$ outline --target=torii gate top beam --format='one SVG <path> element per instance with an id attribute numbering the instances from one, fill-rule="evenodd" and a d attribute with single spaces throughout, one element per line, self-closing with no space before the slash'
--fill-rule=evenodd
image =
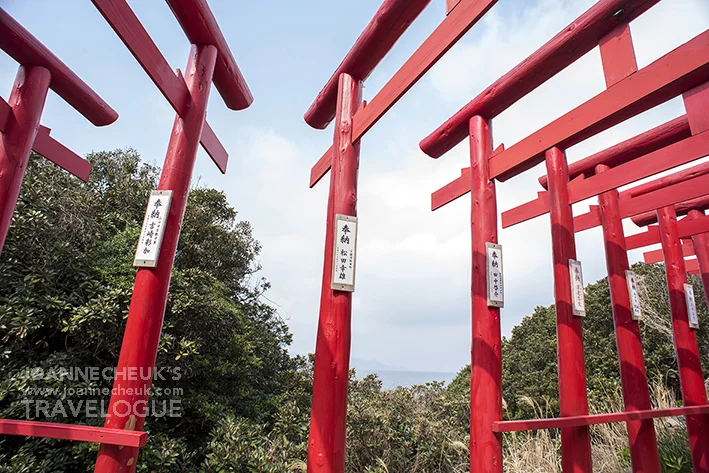
<path id="1" fill-rule="evenodd" d="M 248 108 L 253 102 L 253 97 L 210 8 L 204 0 L 166 0 L 189 40 L 194 44 L 211 44 L 217 48 L 218 54 L 213 80 L 215 85 L 227 106 L 233 110 L 242 110 Z"/>
<path id="2" fill-rule="evenodd" d="M 92 0 L 93 3 L 173 108 L 182 117 L 184 113 L 184 108 L 189 95 L 184 79 L 180 76 L 176 75 L 138 18 L 125 0 Z M 222 50 L 215 44 L 218 50 L 217 66 L 224 61 L 228 62 L 224 66 L 235 75 L 230 79 L 221 78 L 227 83 L 222 83 L 228 92 L 220 92 L 227 106 L 247 102 L 251 95 L 248 89 L 242 90 L 246 86 L 235 63 L 229 70 L 228 59 L 219 60 L 222 56 L 232 58 L 231 53 L 226 44 Z M 228 154 L 207 122 L 205 122 L 201 140 L 201 144 L 222 173 L 226 172 Z M 209 28 L 218 28 L 213 16 L 214 24 L 201 27 L 185 23 L 189 31 L 188 36 L 192 35 L 196 38 L 218 41 L 224 39 L 220 31 L 213 31 Z M 189 2 L 199 2 L 194 8 L 203 9 L 208 7 L 202 0 L 189 0 Z M 182 9 L 178 9 L 180 15 L 184 14 Z"/>
<path id="3" fill-rule="evenodd" d="M 687 116 L 681 116 L 657 127 L 578 161 L 569 164 L 569 179 L 572 180 L 581 175 L 589 176 L 594 174 L 595 167 L 600 164 L 604 164 L 610 167 L 615 167 L 692 136 Z M 544 175 L 537 179 L 542 187 L 547 189 L 548 177 Z"/>
<path id="4" fill-rule="evenodd" d="M 334 119 L 339 76 L 343 73 L 347 73 L 364 82 L 403 34 L 430 2 L 430 0 L 385 0 L 379 8 L 372 19 L 362 32 L 350 50 L 318 95 L 304 116 L 305 121 L 314 128 L 323 129 Z"/>
<path id="5" fill-rule="evenodd" d="M 620 24 L 633 20 L 660 1 L 658 0 L 601 0 L 530 56 L 491 85 L 432 133 L 421 141 L 420 148 L 428 155 L 434 158 L 439 158 L 468 136 L 468 123 L 471 117 L 479 115 L 492 119 L 551 78 L 573 63 L 599 44 L 599 40 Z"/>
<path id="6" fill-rule="evenodd" d="M 50 87 L 69 104 L 96 126 L 106 126 L 117 120 L 119 114 L 114 110 L 69 68 L 36 38 L 25 29 L 4 10 L 0 7 L 0 48 L 6 52 L 18 62 L 23 65 L 34 65 L 43 67 L 49 71 L 51 75 Z M 0 109 L 0 122 L 9 111 L 3 105 Z"/>
<path id="7" fill-rule="evenodd" d="M 357 141 L 374 126 L 377 122 L 409 89 L 415 85 L 418 81 L 469 29 L 473 27 L 498 0 L 460 0 L 449 14 L 435 29 L 429 36 L 365 107 L 360 107 L 353 118 L 353 141 Z M 310 176 L 310 187 L 315 186 L 319 181 L 330 170 L 332 151 L 330 147 L 312 168 Z"/>

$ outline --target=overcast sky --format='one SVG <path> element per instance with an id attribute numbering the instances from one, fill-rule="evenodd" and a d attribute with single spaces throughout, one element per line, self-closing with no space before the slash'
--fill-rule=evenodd
<path id="1" fill-rule="evenodd" d="M 488 85 L 535 50 L 593 4 L 594 0 L 500 0 L 497 6 L 366 135 L 361 146 L 359 201 L 360 226 L 357 283 L 353 307 L 352 356 L 401 368 L 430 371 L 456 371 L 469 361 L 470 331 L 469 286 L 470 258 L 469 199 L 463 198 L 435 212 L 430 212 L 430 193 L 458 176 L 468 162 L 467 143 L 435 161 L 420 152 L 418 142 Z M 201 149 L 194 176 L 207 186 L 223 189 L 242 219 L 251 221 L 263 248 L 260 261 L 273 288 L 267 295 L 294 333 L 293 354 L 314 351 L 323 255 L 327 181 L 308 189 L 309 170 L 332 141 L 332 129 L 321 131 L 308 128 L 301 116 L 376 10 L 381 0 L 336 1 L 314 0 L 239 1 L 211 0 L 210 4 L 256 99 L 248 111 L 230 112 L 213 89 L 208 120 L 230 153 L 228 173 L 223 177 Z M 117 123 L 99 130 L 51 92 L 41 122 L 52 129 L 52 135 L 78 153 L 128 147 L 136 148 L 147 162 L 162 164 L 174 115 L 171 108 L 89 0 L 0 0 L 0 4 L 58 55 L 121 114 Z M 553 303 L 549 223 L 547 215 L 501 232 L 506 280 L 506 305 L 501 317 L 505 335 L 537 306 Z M 507 147 L 605 89 L 598 48 L 494 120 L 495 146 L 504 142 Z M 709 23 L 709 3 L 705 0 L 664 0 L 631 25 L 640 68 L 702 32 Z M 130 3 L 174 69 L 185 67 L 189 44 L 165 2 L 160 0 L 134 0 Z M 366 83 L 365 98 L 370 99 L 444 18 L 444 0 L 434 0 Z M 685 113 L 680 100 L 674 100 L 568 150 L 570 163 Z M 605 275 L 601 230 L 593 229 L 577 236 L 578 257 L 583 263 L 587 284 Z M 541 167 L 498 186 L 499 210 L 504 210 L 534 198 L 540 187 L 535 180 L 545 169 Z M 0 53 L 0 94 L 7 99 L 16 71 L 15 61 Z M 573 206 L 576 213 L 587 212 L 588 202 Z M 641 258 L 640 251 L 633 251 L 631 261 Z M 628 224 L 627 233 L 639 231 Z"/>

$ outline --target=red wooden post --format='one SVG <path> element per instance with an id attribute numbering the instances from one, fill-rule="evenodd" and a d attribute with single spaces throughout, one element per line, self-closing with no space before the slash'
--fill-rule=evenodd
<path id="1" fill-rule="evenodd" d="M 687 281 L 684 258 L 682 252 L 674 206 L 667 206 L 658 210 L 658 218 L 662 247 L 665 257 L 665 266 L 675 346 L 679 368 L 680 383 L 684 404 L 688 406 L 704 405 L 708 403 L 695 331 L 690 328 L 684 290 L 684 285 Z M 694 473 L 709 473 L 709 415 L 687 416 L 687 425 Z"/>
<path id="2" fill-rule="evenodd" d="M 498 233 L 495 183 L 489 179 L 488 170 L 489 157 L 493 153 L 490 121 L 478 115 L 470 119 L 470 158 L 471 212 L 472 268 L 471 292 L 472 298 L 472 334 L 471 367 L 470 471 L 482 473 L 502 473 L 502 436 L 492 431 L 493 422 L 502 420 L 502 374 L 500 308 L 488 307 L 487 257 L 486 242 L 497 243 Z"/>
<path id="3" fill-rule="evenodd" d="M 359 143 L 352 143 L 352 118 L 361 102 L 362 82 L 343 72 L 339 79 L 332 162 L 332 169 L 328 204 L 323 276 L 314 368 L 313 394 L 309 440 L 307 473 L 343 473 L 345 465 L 345 444 L 347 401 L 351 331 L 351 307 L 352 293 L 331 289 L 334 250 L 335 218 L 337 214 L 356 216 L 357 192 L 357 179 L 359 163 Z"/>
<path id="4" fill-rule="evenodd" d="M 156 268 L 142 268 L 138 270 L 117 369 L 117 373 L 105 423 L 105 427 L 133 430 L 142 430 L 145 419 L 145 407 L 153 376 L 129 377 L 130 370 L 135 370 L 139 373 L 152 373 L 155 363 L 173 265 L 197 150 L 205 121 L 207 104 L 218 50 L 213 46 L 201 44 L 192 47 L 186 71 L 186 80 L 191 98 L 183 118 L 176 116 L 158 189 L 172 191 L 172 201 L 159 254 L 160 258 Z M 122 448 L 111 445 L 101 445 L 95 471 L 99 473 L 135 472 L 138 448 Z M 123 414 L 130 409 L 130 415 Z"/>
<path id="5" fill-rule="evenodd" d="M 695 254 L 696 254 L 704 289 L 705 297 L 709 305 L 709 234 L 705 233 L 692 235 L 692 240 Z M 705 217 L 704 212 L 697 210 L 691 210 L 688 214 L 688 218 L 692 220 L 703 217 Z"/>
<path id="6" fill-rule="evenodd" d="M 650 397 L 639 326 L 632 316 L 631 303 L 626 280 L 626 271 L 630 268 L 627 254 L 619 204 L 619 191 L 613 190 L 599 195 L 600 212 L 603 230 L 607 271 L 612 305 L 625 412 L 651 409 Z M 627 426 L 633 473 L 661 473 L 661 466 L 653 420 L 649 419 L 640 421 L 628 421 Z M 596 169 L 596 175 L 610 168 L 600 164 Z"/>
<path id="7" fill-rule="evenodd" d="M 0 252 L 4 244 L 12 218 L 24 175 L 27 167 L 31 150 L 40 125 L 40 119 L 49 88 L 51 77 L 49 70 L 39 66 L 23 66 L 19 68 L 9 102 L 12 112 L 8 118 L 5 131 L 0 142 Z"/>
<path id="8" fill-rule="evenodd" d="M 568 192 L 568 168 L 565 154 L 560 148 L 552 148 L 545 152 L 550 201 L 550 213 L 554 271 L 556 323 L 557 321 L 557 341 L 560 412 L 562 417 L 588 414 L 588 409 L 582 327 L 582 320 L 573 314 L 569 266 L 569 259 L 576 259 L 576 253 L 572 212 Z M 562 470 L 566 473 L 591 473 L 592 469 L 590 437 L 589 427 L 585 426 L 562 429 Z"/>

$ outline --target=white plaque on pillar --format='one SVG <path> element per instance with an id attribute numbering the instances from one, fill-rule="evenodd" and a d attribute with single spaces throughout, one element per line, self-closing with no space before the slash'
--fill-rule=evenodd
<path id="1" fill-rule="evenodd" d="M 137 267 L 157 267 L 160 248 L 163 238 L 170 207 L 172 195 L 172 190 L 153 190 L 150 194 L 138 245 L 136 251 L 133 265 Z"/>
<path id="2" fill-rule="evenodd" d="M 642 316 L 637 276 L 633 271 L 626 270 L 625 273 L 627 286 L 629 295 L 631 314 L 633 320 L 640 320 Z"/>
<path id="3" fill-rule="evenodd" d="M 500 308 L 504 307 L 504 287 L 502 261 L 502 246 L 491 242 L 486 242 L 487 285 L 487 305 L 491 307 L 496 307 Z"/>
<path id="4" fill-rule="evenodd" d="M 699 328 L 699 323 L 696 304 L 693 288 L 692 284 L 684 284 L 684 290 L 687 309 L 689 326 L 692 328 L 697 329 Z"/>
<path id="5" fill-rule="evenodd" d="M 333 263 L 331 285 L 331 289 L 341 291 L 354 292 L 356 261 L 357 217 L 336 214 L 335 224 L 333 252 Z"/>
<path id="6" fill-rule="evenodd" d="M 572 298 L 572 311 L 575 316 L 585 317 L 585 300 L 581 261 L 570 259 L 569 262 L 569 267 Z"/>

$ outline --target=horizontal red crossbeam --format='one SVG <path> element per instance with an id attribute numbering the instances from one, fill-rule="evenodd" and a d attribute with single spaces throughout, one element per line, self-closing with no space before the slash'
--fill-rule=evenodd
<path id="1" fill-rule="evenodd" d="M 601 175 L 593 176 L 587 179 L 582 179 L 582 174 L 568 185 L 570 203 L 576 203 L 610 190 L 618 188 L 645 178 L 704 157 L 709 155 L 709 132 L 704 132 L 662 148 L 629 162 L 615 167 L 605 172 Z M 502 227 L 506 228 L 549 212 L 549 208 L 539 196 L 536 200 L 526 203 L 502 213 Z"/>
<path id="2" fill-rule="evenodd" d="M 143 447 L 147 442 L 148 433 L 144 432 L 78 425 L 31 421 L 11 420 L 0 419 L 0 434 L 8 435 L 49 438 L 107 444 L 131 447 Z"/>
<path id="3" fill-rule="evenodd" d="M 682 116 L 644 133 L 573 163 L 569 164 L 569 175 L 570 179 L 582 178 L 586 176 L 592 176 L 597 165 L 604 164 L 611 167 L 615 167 L 624 164 L 677 142 L 691 136 L 689 123 L 686 116 Z M 540 192 L 538 199 L 508 211 L 503 217 L 509 226 L 548 213 L 548 207 L 539 197 L 546 195 Z M 460 197 L 470 191 L 469 179 L 458 178 L 432 194 L 432 211 Z M 539 177 L 540 184 L 546 189 L 547 175 Z"/>
<path id="4" fill-rule="evenodd" d="M 345 57 L 316 98 L 304 116 L 305 121 L 314 128 L 323 129 L 334 119 L 339 78 L 342 73 L 346 73 L 362 81 L 366 80 L 380 62 L 388 53 L 403 34 L 430 2 L 430 0 L 384 0 L 384 1 Z"/>
<path id="5" fill-rule="evenodd" d="M 119 114 L 114 110 L 94 91 L 84 82 L 65 64 L 58 58 L 36 38 L 25 29 L 4 10 L 0 7 L 0 48 L 22 65 L 36 65 L 46 68 L 51 74 L 50 88 L 92 123 L 97 126 L 104 126 L 115 122 Z"/>
<path id="6" fill-rule="evenodd" d="M 588 177 L 594 175 L 596 166 L 603 164 L 612 168 L 628 162 L 692 136 L 688 119 L 686 115 L 677 118 L 641 134 L 585 158 L 569 164 L 569 178 L 573 179 L 580 175 Z M 548 180 L 546 175 L 538 177 L 539 183 L 546 189 Z"/>
<path id="7" fill-rule="evenodd" d="M 684 202 L 682 202 L 675 204 L 675 209 L 677 216 L 687 215 L 692 210 L 696 210 L 703 211 L 709 208 L 709 195 L 701 197 Z M 657 211 L 650 211 L 631 217 L 632 222 L 639 227 L 643 227 L 657 222 Z"/>
<path id="8" fill-rule="evenodd" d="M 671 99 L 696 86 L 705 83 L 709 78 L 709 30 L 708 30 L 649 65 L 612 86 L 536 132 L 527 137 L 490 160 L 490 175 L 504 181 L 542 162 L 545 150 L 555 147 L 566 149 L 617 124 Z"/>
<path id="9" fill-rule="evenodd" d="M 461 0 L 459 3 L 375 96 L 366 107 L 360 107 L 353 118 L 353 141 L 359 140 L 389 109 L 395 105 L 398 101 L 461 37 L 481 19 L 490 8 L 497 3 L 497 0 Z M 310 187 L 315 186 L 320 179 L 329 171 L 331 163 L 332 148 L 329 148 L 312 168 L 310 176 Z"/>
<path id="10" fill-rule="evenodd" d="M 41 125 L 32 146 L 32 150 L 85 182 L 89 180 L 92 167 L 91 163 L 70 150 L 50 136 L 50 129 Z"/>
<path id="11" fill-rule="evenodd" d="M 218 54 L 213 77 L 214 84 L 228 107 L 233 110 L 240 110 L 248 108 L 253 102 L 253 97 L 212 12 L 206 0 L 166 0 L 189 40 L 193 44 L 210 44 L 217 48 Z"/>
<path id="12" fill-rule="evenodd" d="M 182 74 L 174 72 L 135 14 L 125 0 L 91 0 L 96 7 L 164 96 L 179 116 L 184 116 L 184 109 L 189 99 L 189 93 Z M 228 159 L 228 154 L 207 122 L 205 122 L 201 142 L 202 146 L 218 167 L 222 173 L 226 173 L 226 166 Z"/>
<path id="13" fill-rule="evenodd" d="M 686 406 L 677 408 L 655 409 L 633 411 L 603 414 L 585 415 L 554 418 L 512 421 L 503 421 L 493 422 L 493 432 L 509 432 L 539 430 L 553 429 L 621 422 L 668 417 L 709 414 L 709 404 L 699 406 Z"/>
<path id="14" fill-rule="evenodd" d="M 643 253 L 643 259 L 646 264 L 650 264 L 662 262 L 664 261 L 664 254 L 662 249 L 657 249 L 659 250 L 655 250 Z M 681 247 L 683 252 L 683 256 L 687 257 L 695 255 L 694 246 L 691 242 L 682 242 Z"/>
<path id="15" fill-rule="evenodd" d="M 40 126 L 31 149 L 41 155 L 85 182 L 88 181 L 92 167 L 90 163 L 79 156 L 70 150 L 50 136 L 50 129 L 40 125 Z M 6 125 L 12 111 L 10 107 L 4 99 L 0 98 L 0 132 L 5 132 Z"/>
<path id="16" fill-rule="evenodd" d="M 685 271 L 690 274 L 699 274 L 700 272 L 699 264 L 697 259 L 688 259 L 690 260 L 685 260 Z"/>
<path id="17" fill-rule="evenodd" d="M 592 7 L 534 53 L 486 89 L 420 143 L 421 149 L 428 155 L 434 158 L 440 157 L 468 136 L 468 122 L 474 115 L 482 115 L 490 120 L 570 65 L 598 45 L 598 41 L 620 24 L 634 19 L 656 4 L 660 0 L 601 0 Z"/>

